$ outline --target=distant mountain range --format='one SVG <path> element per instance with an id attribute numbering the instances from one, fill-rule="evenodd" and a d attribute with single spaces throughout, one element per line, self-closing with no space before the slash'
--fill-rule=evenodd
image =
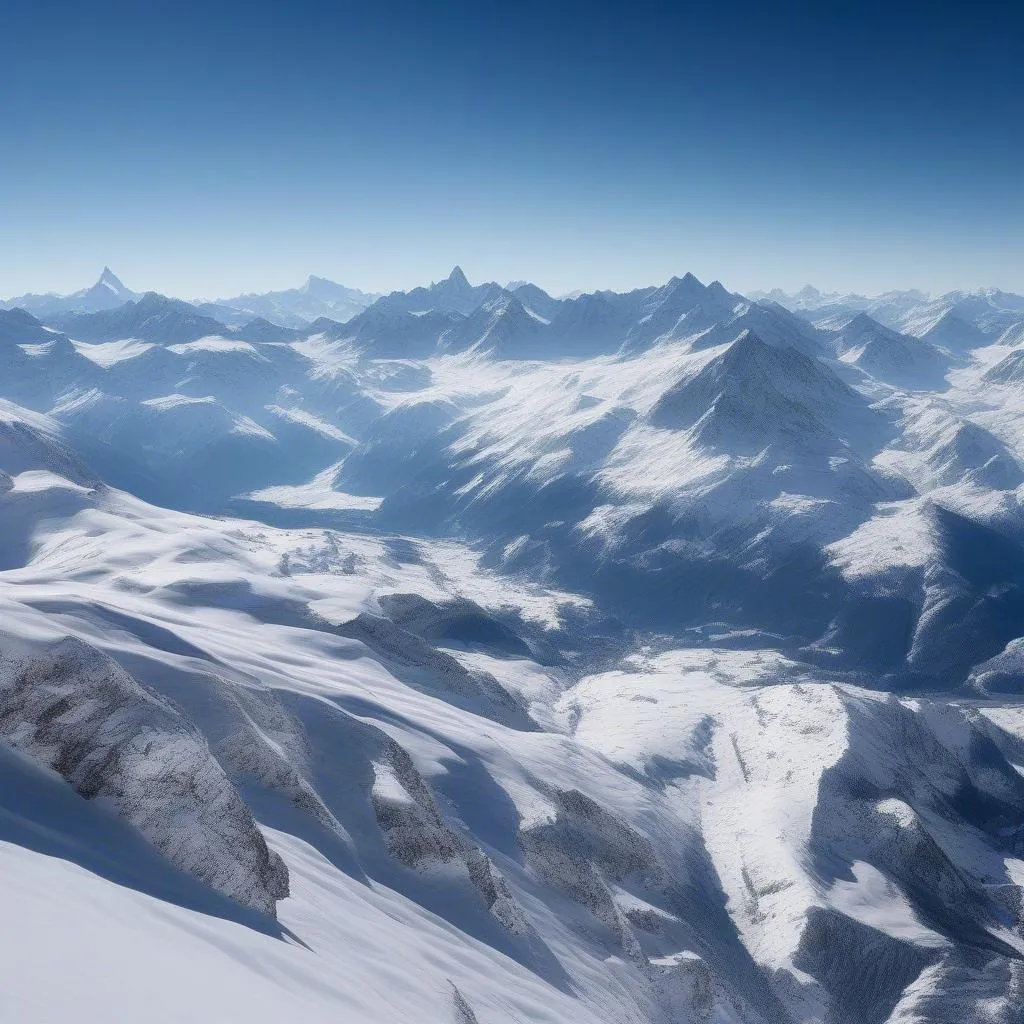
<path id="1" fill-rule="evenodd" d="M 530 282 L 471 284 L 458 265 L 446 278 L 423 287 L 378 296 L 311 275 L 302 287 L 262 293 L 248 293 L 218 300 L 190 302 L 131 290 L 106 266 L 94 284 L 68 295 L 26 294 L 0 302 L 0 309 L 23 309 L 45 323 L 60 327 L 72 323 L 84 338 L 96 338 L 121 329 L 118 325 L 151 320 L 159 298 L 189 320 L 166 330 L 144 327 L 149 340 L 186 340 L 197 331 L 236 331 L 251 324 L 266 336 L 255 340 L 295 338 L 281 327 L 302 335 L 314 324 L 338 337 L 352 337 L 367 345 L 390 332 L 407 335 L 412 347 L 429 347 L 445 336 L 449 348 L 471 347 L 486 336 L 489 350 L 502 350 L 511 338 L 522 342 L 531 334 L 542 352 L 551 340 L 568 353 L 637 344 L 673 332 L 681 315 L 692 314 L 686 330 L 701 316 L 709 325 L 742 302 L 781 307 L 815 323 L 834 323 L 862 312 L 884 327 L 944 346 L 970 347 L 1004 332 L 1020 331 L 1024 315 L 1024 296 L 992 288 L 972 292 L 954 291 L 934 298 L 918 290 L 895 291 L 872 297 L 849 293 L 824 293 L 809 285 L 798 292 L 752 292 L 746 297 L 726 291 L 717 281 L 705 287 L 691 273 L 664 284 L 621 294 L 613 291 L 578 292 L 557 299 Z M 106 313 L 143 299 L 142 308 L 113 319 L 67 320 L 89 314 Z M 348 334 L 336 327 L 354 321 Z M 421 318 L 419 328 L 411 325 L 410 316 Z M 167 306 L 157 314 L 166 319 L 171 307 Z"/>
<path id="2" fill-rule="evenodd" d="M 379 296 L 343 286 L 323 278 L 310 276 L 303 287 L 259 294 L 252 293 L 212 302 L 201 301 L 193 304 L 201 315 L 209 316 L 228 326 L 238 326 L 262 317 L 282 326 L 300 327 L 320 317 L 328 317 L 343 322 L 375 301 Z M 0 308 L 20 308 L 44 318 L 68 314 L 85 314 L 107 311 L 144 296 L 125 286 L 109 267 L 105 267 L 95 284 L 68 295 L 59 295 L 54 293 L 21 295 L 0 303 Z"/>
<path id="3" fill-rule="evenodd" d="M 341 285 L 321 277 L 310 276 L 302 287 L 259 294 L 251 293 L 218 300 L 214 303 L 199 304 L 201 308 L 229 324 L 237 325 L 254 317 L 260 317 L 283 326 L 300 327 L 322 317 L 344 322 L 373 303 L 380 296 Z"/>
<path id="4" fill-rule="evenodd" d="M 994 288 L 987 288 L 974 291 L 953 291 L 933 298 L 918 290 L 894 291 L 871 297 L 855 294 L 823 293 L 809 284 L 799 292 L 788 294 L 778 290 L 750 293 L 753 299 L 773 301 L 815 319 L 844 313 L 865 312 L 887 326 L 921 337 L 934 328 L 943 317 L 953 314 L 958 321 L 972 324 L 983 337 L 993 337 L 1024 318 L 1024 296 Z"/>

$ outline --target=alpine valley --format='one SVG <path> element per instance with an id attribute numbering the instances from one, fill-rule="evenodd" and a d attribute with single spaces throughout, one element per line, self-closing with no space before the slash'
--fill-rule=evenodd
<path id="1" fill-rule="evenodd" d="M 646 289 L 555 297 L 533 284 L 470 283 L 459 268 L 432 285 L 378 297 L 316 277 L 295 289 L 194 303 L 128 288 L 111 270 L 74 295 L 24 295 L 0 304 L 0 850 L 6 893 L 3 1020 L 270 1024 L 1020 1024 L 1024 1012 L 1024 296 L 1001 292 L 741 295 L 688 274 Z"/>

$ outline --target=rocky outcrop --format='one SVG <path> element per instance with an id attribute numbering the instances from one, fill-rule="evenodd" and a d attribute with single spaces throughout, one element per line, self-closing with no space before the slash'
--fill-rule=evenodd
<path id="1" fill-rule="evenodd" d="M 528 928 L 526 921 L 504 878 L 483 851 L 453 830 L 442 818 L 429 787 L 420 775 L 407 752 L 394 741 L 385 741 L 373 765 L 374 779 L 371 794 L 372 807 L 389 853 L 408 868 L 424 871 L 431 866 L 463 862 L 471 883 L 483 899 L 489 912 L 511 933 L 520 934 Z"/>
<path id="2" fill-rule="evenodd" d="M 0 735 L 11 746 L 58 773 L 85 799 L 102 801 L 133 826 L 176 867 L 237 902 L 273 916 L 277 901 L 288 895 L 288 871 L 280 857 L 270 850 L 250 811 L 197 730 L 172 705 L 146 688 L 108 657 L 74 637 L 51 643 L 1 642 L 0 647 Z"/>

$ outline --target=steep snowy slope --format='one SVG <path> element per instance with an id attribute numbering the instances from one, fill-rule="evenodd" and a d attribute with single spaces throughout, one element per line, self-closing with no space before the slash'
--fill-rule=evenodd
<path id="1" fill-rule="evenodd" d="M 907 332 L 933 345 L 955 352 L 960 352 L 981 346 L 985 343 L 985 336 L 982 331 L 953 311 L 948 309 L 935 318 L 930 311 L 922 316 L 909 321 L 906 326 Z"/>
<path id="2" fill-rule="evenodd" d="M 852 317 L 840 316 L 817 321 L 816 326 L 833 332 L 830 340 L 841 360 L 858 367 L 879 380 L 897 386 L 920 390 L 940 389 L 951 362 L 950 358 L 929 341 L 914 338 L 889 329 L 863 312 Z"/>
<path id="3" fill-rule="evenodd" d="M 7 349 L 12 346 L 26 344 L 43 344 L 53 340 L 57 333 L 47 328 L 38 320 L 24 309 L 13 308 L 11 309 L 0 309 L 0 345 Z"/>

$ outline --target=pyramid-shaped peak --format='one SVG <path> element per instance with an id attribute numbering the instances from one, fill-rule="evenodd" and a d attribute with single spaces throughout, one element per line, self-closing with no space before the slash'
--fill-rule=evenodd
<path id="1" fill-rule="evenodd" d="M 749 328 L 742 331 L 721 356 L 714 360 L 705 368 L 710 375 L 722 374 L 730 378 L 756 380 L 759 387 L 771 387 L 780 386 L 785 389 L 819 380 L 825 368 L 816 360 L 789 344 L 773 344 L 767 341 L 759 334 Z"/>
<path id="2" fill-rule="evenodd" d="M 706 287 L 693 275 L 688 273 L 682 278 L 674 276 L 664 285 L 654 290 L 647 300 L 647 308 L 652 310 L 660 306 L 664 307 L 666 311 L 671 310 L 681 311 L 692 307 L 703 300 L 706 296 Z"/>
<path id="3" fill-rule="evenodd" d="M 691 301 L 700 301 L 707 296 L 708 289 L 693 273 L 686 273 L 682 278 L 673 277 L 664 289 L 666 293 L 680 299 L 687 299 Z"/>
<path id="4" fill-rule="evenodd" d="M 837 328 L 849 335 L 858 335 L 870 332 L 881 334 L 893 334 L 897 333 L 886 327 L 877 320 L 864 311 L 859 311 L 843 323 Z"/>
<path id="5" fill-rule="evenodd" d="M 677 276 L 672 276 L 660 290 L 670 293 L 682 291 L 699 293 L 704 291 L 705 286 L 696 276 L 688 272 L 681 277 Z"/>
<path id="6" fill-rule="evenodd" d="M 446 280 L 448 284 L 469 287 L 468 279 L 460 266 L 456 265 L 451 272 Z"/>
<path id="7" fill-rule="evenodd" d="M 97 282 L 97 286 L 105 286 L 117 292 L 126 292 L 128 291 L 124 284 L 110 268 L 109 266 L 104 266 Z"/>

